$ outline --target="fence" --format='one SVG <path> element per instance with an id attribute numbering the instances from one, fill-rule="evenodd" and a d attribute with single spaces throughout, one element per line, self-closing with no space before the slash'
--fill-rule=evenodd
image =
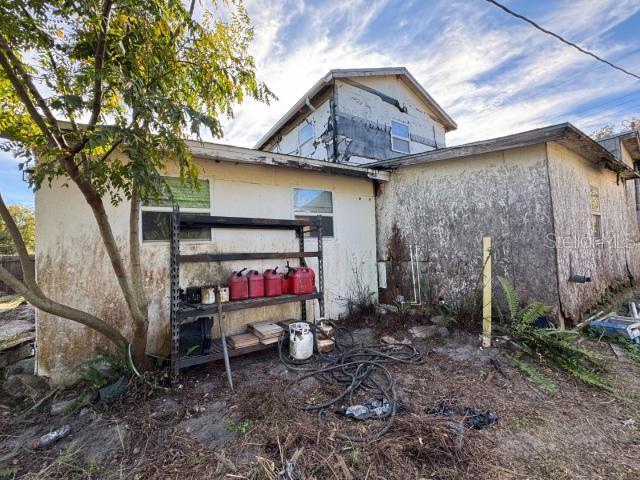
<path id="1" fill-rule="evenodd" d="M 22 267 L 18 256 L 14 255 L 0 255 L 0 265 L 11 273 L 15 277 L 20 280 L 24 279 L 23 278 Z M 10 294 L 14 292 L 4 283 L 0 280 L 0 296 Z M 31 258 L 33 259 L 33 255 Z"/>

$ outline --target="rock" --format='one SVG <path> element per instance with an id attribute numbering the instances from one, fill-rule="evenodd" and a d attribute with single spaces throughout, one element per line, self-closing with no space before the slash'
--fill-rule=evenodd
<path id="1" fill-rule="evenodd" d="M 449 331 L 446 327 L 437 325 L 422 325 L 412 327 L 408 330 L 411 335 L 417 338 L 445 337 L 449 335 Z"/>
<path id="2" fill-rule="evenodd" d="M 56 400 L 52 402 L 51 407 L 51 415 L 54 416 L 60 415 L 66 412 L 76 401 L 76 399 L 69 399 L 65 400 Z"/>
<path id="3" fill-rule="evenodd" d="M 21 374 L 10 375 L 5 381 L 3 387 L 5 394 L 14 400 L 18 401 L 27 398 L 33 401 L 35 401 L 43 396 L 50 388 L 48 381 L 43 377 L 39 377 L 32 374 L 20 373 Z"/>
<path id="4" fill-rule="evenodd" d="M 378 308 L 379 313 L 384 314 L 393 313 L 397 313 L 399 312 L 399 308 L 397 306 L 388 304 L 378 304 L 377 308 Z"/>
<path id="5" fill-rule="evenodd" d="M 451 318 L 447 316 L 443 315 L 438 315 L 431 317 L 431 319 L 430 320 L 432 324 L 446 327 L 450 325 L 451 321 Z"/>
<path id="6" fill-rule="evenodd" d="M 5 371 L 6 377 L 13 375 L 22 373 L 33 374 L 35 370 L 35 357 L 30 357 L 21 360 L 13 364 L 6 367 Z"/>

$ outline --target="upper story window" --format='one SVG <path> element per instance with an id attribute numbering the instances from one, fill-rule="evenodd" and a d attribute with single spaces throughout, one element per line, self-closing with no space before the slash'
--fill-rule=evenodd
<path id="1" fill-rule="evenodd" d="M 141 205 L 141 220 L 142 240 L 146 242 L 159 241 L 169 241 L 171 232 L 171 213 L 173 209 L 170 196 L 168 193 L 155 200 L 149 200 Z M 165 177 L 167 184 L 180 208 L 180 213 L 193 213 L 205 215 L 210 215 L 211 209 L 209 180 L 198 180 L 199 189 L 193 188 L 187 184 L 182 184 L 179 178 L 171 177 Z M 181 240 L 204 241 L 211 240 L 211 228 L 182 228 L 180 234 Z"/>
<path id="2" fill-rule="evenodd" d="M 396 152 L 403 153 L 410 153 L 410 133 L 408 125 L 397 121 L 391 121 L 391 149 Z"/>
<path id="3" fill-rule="evenodd" d="M 315 149 L 314 144 L 314 131 L 313 124 L 307 121 L 305 121 L 298 131 L 298 151 L 299 155 L 306 156 L 312 155 Z"/>
<path id="4" fill-rule="evenodd" d="M 332 192 L 328 191 L 299 188 L 294 188 L 294 214 L 296 218 L 313 218 L 319 215 L 322 217 L 322 233 L 323 237 L 334 237 Z M 317 236 L 316 232 L 312 231 L 309 236 Z"/>
<path id="5" fill-rule="evenodd" d="M 601 211 L 599 191 L 598 187 L 594 187 L 592 186 L 590 190 L 591 200 L 591 211 L 592 215 L 591 219 L 592 223 L 592 230 L 594 238 L 598 242 L 602 241 L 602 232 Z"/>

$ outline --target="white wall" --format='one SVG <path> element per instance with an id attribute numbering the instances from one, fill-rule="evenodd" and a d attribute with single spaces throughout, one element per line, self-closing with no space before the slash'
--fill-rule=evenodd
<path id="1" fill-rule="evenodd" d="M 211 213 L 216 215 L 279 218 L 293 218 L 293 187 L 302 187 L 329 190 L 333 193 L 335 238 L 325 239 L 325 285 L 326 315 L 334 318 L 344 310 L 344 300 L 356 280 L 354 270 L 358 271 L 362 281 L 372 293 L 378 291 L 375 263 L 375 206 L 373 186 L 369 180 L 279 167 L 242 165 L 198 159 L 201 179 L 209 179 L 212 198 Z M 36 194 L 36 271 L 41 288 L 54 299 L 95 314 L 129 334 L 127 312 L 90 211 L 73 185 L 68 188 L 44 187 Z M 76 323 L 37 311 L 37 372 L 59 382 L 72 378 L 72 368 L 95 353 L 95 347 L 107 344 L 99 335 Z M 168 354 L 169 345 L 169 242 L 143 243 L 141 251 L 146 287 L 150 302 L 149 352 Z M 277 251 L 297 250 L 297 243 L 292 232 L 253 230 L 214 230 L 211 242 L 183 243 L 182 253 L 210 252 Z M 181 281 L 182 286 L 225 281 L 230 270 L 247 266 L 262 270 L 285 261 L 252 261 L 217 264 L 190 264 L 183 267 Z M 262 320 L 282 320 L 299 316 L 299 305 L 292 304 L 228 313 L 227 328 L 231 333 L 242 332 L 246 323 Z M 117 240 L 124 247 L 128 240 L 128 205 L 122 204 L 117 207 L 107 206 Z M 315 250 L 315 240 L 308 239 L 306 249 Z"/>

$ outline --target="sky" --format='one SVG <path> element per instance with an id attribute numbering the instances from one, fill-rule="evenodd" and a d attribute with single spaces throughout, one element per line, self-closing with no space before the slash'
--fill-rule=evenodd
<path id="1" fill-rule="evenodd" d="M 447 146 L 490 138 L 569 121 L 588 134 L 606 124 L 619 124 L 624 119 L 640 115 L 640 81 L 611 68 L 539 31 L 483 0 L 318 0 L 314 1 L 244 0 L 255 31 L 253 50 L 259 79 L 266 83 L 279 99 L 267 105 L 250 100 L 237 107 L 233 119 L 224 120 L 225 137 L 216 141 L 250 147 L 321 77 L 333 68 L 405 66 L 457 123 L 458 129 L 447 134 Z M 628 70 L 640 75 L 640 0 L 503 0 L 508 7 L 532 19 L 542 26 Z M 33 195 L 27 188 L 17 167 L 20 160 L 0 151 L 0 190 L 7 203 L 33 204 Z"/>

